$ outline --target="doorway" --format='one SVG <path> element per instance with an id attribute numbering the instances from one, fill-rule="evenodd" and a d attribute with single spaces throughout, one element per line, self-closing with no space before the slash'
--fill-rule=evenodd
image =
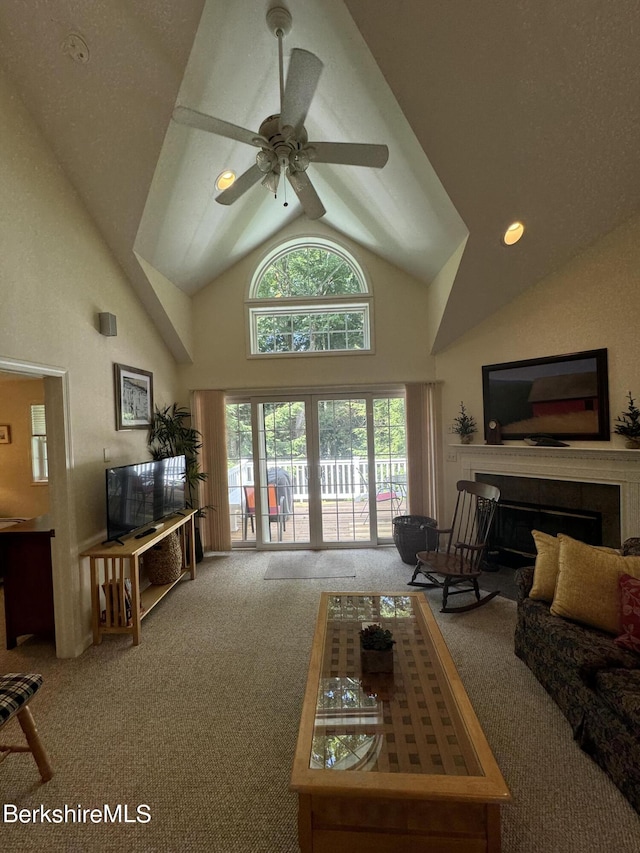
<path id="1" fill-rule="evenodd" d="M 229 501 L 233 545 L 263 548 L 328 548 L 367 547 L 392 541 L 392 520 L 407 509 L 407 469 L 404 395 L 401 391 L 367 391 L 355 394 L 340 392 L 297 395 L 264 395 L 241 398 L 228 396 L 226 409 Z"/>
<path id="2" fill-rule="evenodd" d="M 83 649 L 83 628 L 76 604 L 80 596 L 80 584 L 77 567 L 77 542 L 70 476 L 72 466 L 69 405 L 68 376 L 66 369 L 5 358 L 0 358 L 0 371 L 29 378 L 40 377 L 44 380 L 49 477 L 49 514 L 55 534 L 51 541 L 51 553 L 53 584 L 56 655 L 61 658 L 76 657 Z"/>

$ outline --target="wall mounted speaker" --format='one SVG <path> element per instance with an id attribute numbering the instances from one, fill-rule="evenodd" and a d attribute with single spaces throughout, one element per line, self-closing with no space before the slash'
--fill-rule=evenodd
<path id="1" fill-rule="evenodd" d="M 101 334 L 105 336 L 117 336 L 117 327 L 116 316 L 110 313 L 99 313 L 99 329 Z"/>

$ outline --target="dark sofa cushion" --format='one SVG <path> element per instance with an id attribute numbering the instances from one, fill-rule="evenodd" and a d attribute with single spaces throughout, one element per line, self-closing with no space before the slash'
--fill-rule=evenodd
<path id="1" fill-rule="evenodd" d="M 593 679 L 598 672 L 615 668 L 637 669 L 639 660 L 635 654 L 617 647 L 610 635 L 592 628 L 587 628 L 550 614 L 549 604 L 526 598 L 518 603 L 518 616 L 514 638 L 514 652 L 529 668 L 558 705 L 572 727 L 575 736 L 579 738 L 585 720 L 585 710 L 593 700 Z"/>
<path id="2" fill-rule="evenodd" d="M 625 723 L 633 732 L 640 732 L 640 669 L 613 669 L 599 671 L 594 677 L 594 688 L 600 698 L 614 714 L 622 718 Z M 640 658 L 637 663 L 640 667 Z"/>
<path id="3" fill-rule="evenodd" d="M 625 540 L 623 544 L 622 551 L 624 556 L 640 556 L 640 537 L 633 537 Z"/>
<path id="4" fill-rule="evenodd" d="M 530 590 L 533 584 L 534 570 L 534 566 L 527 566 L 517 570 L 515 579 L 517 592 L 517 598 L 518 602 L 524 601 L 528 596 Z"/>
<path id="5" fill-rule="evenodd" d="M 563 618 L 551 615 L 548 603 L 527 598 L 533 579 L 533 567 L 526 567 L 517 573 L 518 595 L 518 615 L 515 633 L 515 653 L 529 668 L 554 700 L 571 725 L 576 741 L 610 777 L 640 814 L 640 655 L 617 646 L 612 636 L 596 629 L 579 625 Z"/>
<path id="6" fill-rule="evenodd" d="M 526 623 L 530 642 L 535 642 L 548 658 L 549 668 L 555 668 L 568 666 L 576 669 L 583 680 L 591 686 L 591 677 L 594 672 L 615 667 L 631 669 L 638 667 L 638 657 L 634 654 L 616 646 L 614 639 L 610 634 L 593 628 L 588 628 L 561 617 L 551 615 L 549 605 L 545 602 L 526 599 L 521 603 L 521 617 Z"/>

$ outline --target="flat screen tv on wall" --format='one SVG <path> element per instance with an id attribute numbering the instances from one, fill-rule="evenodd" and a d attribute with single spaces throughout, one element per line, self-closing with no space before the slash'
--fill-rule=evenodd
<path id="1" fill-rule="evenodd" d="M 138 528 L 143 528 L 185 509 L 186 503 L 185 486 L 185 455 L 106 469 L 107 540 L 120 539 Z"/>
<path id="2" fill-rule="evenodd" d="M 607 349 L 598 349 L 584 352 L 482 366 L 485 437 L 488 433 L 488 422 L 495 419 L 500 423 L 502 438 L 508 440 L 523 439 L 531 435 L 542 434 L 558 439 L 591 440 L 610 440 Z"/>

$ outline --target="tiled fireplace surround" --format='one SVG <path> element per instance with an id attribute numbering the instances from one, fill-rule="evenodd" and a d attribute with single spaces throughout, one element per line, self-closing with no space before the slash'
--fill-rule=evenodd
<path id="1" fill-rule="evenodd" d="M 503 475 L 511 477 L 561 481 L 571 483 L 606 484 L 618 487 L 620 496 L 619 540 L 640 535 L 640 450 L 584 448 L 576 447 L 547 448 L 516 444 L 496 445 L 451 445 L 449 450 L 457 455 L 460 479 L 476 480 L 478 474 Z M 617 545 L 617 519 L 605 523 L 603 518 L 603 534 L 606 540 L 605 544 Z M 582 509 L 603 512 L 604 506 L 583 506 Z"/>

